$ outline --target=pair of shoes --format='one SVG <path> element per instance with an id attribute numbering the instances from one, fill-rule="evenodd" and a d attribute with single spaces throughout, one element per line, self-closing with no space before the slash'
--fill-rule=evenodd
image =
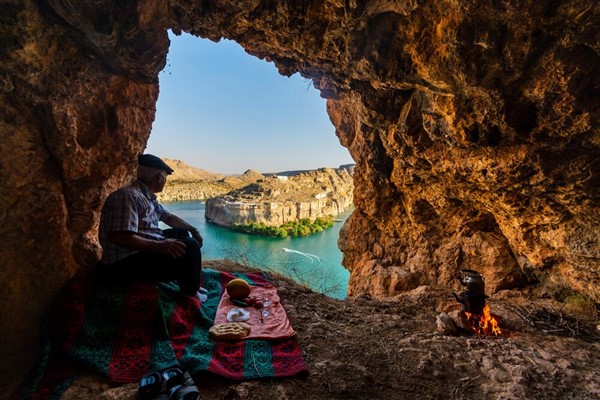
<path id="1" fill-rule="evenodd" d="M 199 391 L 188 372 L 183 372 L 179 367 L 170 367 L 165 369 L 149 373 L 141 378 L 138 390 L 138 399 L 143 400 L 199 400 Z"/>
<path id="2" fill-rule="evenodd" d="M 199 400 L 199 391 L 189 373 L 186 370 L 183 374 L 178 377 L 178 384 L 171 389 L 170 394 L 170 400 Z"/>
<path id="3" fill-rule="evenodd" d="M 146 400 L 170 400 L 169 391 L 170 393 L 170 387 L 174 386 L 174 378 L 182 374 L 182 370 L 177 367 L 170 367 L 159 371 L 151 372 L 141 378 L 140 381 L 138 391 L 138 398 Z"/>

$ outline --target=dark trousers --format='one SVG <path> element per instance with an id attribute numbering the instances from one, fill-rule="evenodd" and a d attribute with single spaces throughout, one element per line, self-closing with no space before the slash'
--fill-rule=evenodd
<path id="1" fill-rule="evenodd" d="M 109 265 L 101 265 L 98 272 L 102 278 L 124 282 L 145 281 L 178 281 L 182 293 L 189 296 L 194 296 L 202 284 L 201 255 L 200 247 L 196 240 L 190 237 L 187 231 L 179 229 L 169 229 L 164 231 L 165 236 L 176 239 L 186 244 L 186 250 L 184 255 L 178 258 L 174 258 L 168 255 L 154 252 L 138 252 Z"/>

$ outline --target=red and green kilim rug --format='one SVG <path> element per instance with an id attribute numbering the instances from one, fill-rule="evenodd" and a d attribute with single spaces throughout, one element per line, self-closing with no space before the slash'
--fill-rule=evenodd
<path id="1" fill-rule="evenodd" d="M 52 306 L 43 329 L 44 344 L 42 355 L 36 367 L 15 398 L 28 399 L 58 399 L 77 377 L 77 372 L 86 369 L 100 374 L 115 382 L 135 382 L 148 372 L 176 365 L 194 374 L 206 371 L 237 380 L 273 377 L 288 377 L 308 370 L 295 337 L 277 340 L 250 340 L 231 342 L 215 342 L 208 337 L 208 329 L 212 326 L 221 295 L 227 282 L 235 277 L 243 278 L 253 285 L 264 285 L 268 283 L 263 273 L 225 273 L 210 269 L 204 269 L 204 285 L 208 292 L 208 301 L 201 306 L 197 300 L 181 295 L 175 283 L 136 283 L 127 286 L 97 281 L 94 271 L 82 271 L 70 281 Z"/>

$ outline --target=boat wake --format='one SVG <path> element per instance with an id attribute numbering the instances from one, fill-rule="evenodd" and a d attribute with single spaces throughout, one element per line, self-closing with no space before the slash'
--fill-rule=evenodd
<path id="1" fill-rule="evenodd" d="M 287 248 L 283 247 L 285 248 L 282 248 L 284 252 L 296 254 L 303 256 L 307 258 L 313 262 L 316 260 L 316 261 L 321 262 L 321 259 L 317 256 L 312 254 L 299 251 Z"/>

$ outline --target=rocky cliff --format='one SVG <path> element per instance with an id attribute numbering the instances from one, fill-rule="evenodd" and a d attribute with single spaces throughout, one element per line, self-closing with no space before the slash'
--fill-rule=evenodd
<path id="1" fill-rule="evenodd" d="M 241 175 L 235 176 L 228 176 L 221 174 L 213 173 L 194 167 L 189 166 L 184 161 L 165 159 L 165 162 L 175 170 L 169 177 L 163 191 L 157 194 L 158 200 L 162 202 L 167 201 L 179 201 L 202 200 L 212 197 L 223 195 L 229 192 L 243 187 L 265 177 L 261 174 L 252 170 L 248 170 Z"/>
<path id="2" fill-rule="evenodd" d="M 327 100 L 327 109 L 342 144 L 347 147 L 356 163 L 354 178 L 354 213 L 342 231 L 340 240 L 345 266 L 351 272 L 349 295 L 364 293 L 384 297 L 424 284 L 447 286 L 459 268 L 481 269 L 491 291 L 523 285 L 536 285 L 532 295 L 563 295 L 573 290 L 600 301 L 600 193 L 599 73 L 600 68 L 599 3 L 592 0 L 396 1 L 220 0 L 208 1 L 186 0 L 116 1 L 7 0 L 0 4 L 0 101 L 2 117 L 0 121 L 0 329 L 0 379 L 2 388 L 19 380 L 34 358 L 38 327 L 47 304 L 78 267 L 95 264 L 100 252 L 95 238 L 99 210 L 107 195 L 132 177 L 137 155 L 143 151 L 154 117 L 159 86 L 157 76 L 164 67 L 169 44 L 167 28 L 217 41 L 224 37 L 238 42 L 249 54 L 274 63 L 283 75 L 303 74 Z"/>
<path id="3" fill-rule="evenodd" d="M 270 226 L 280 226 L 288 222 L 294 222 L 307 217 L 312 221 L 319 217 L 330 215 L 336 216 L 351 208 L 353 204 L 353 185 L 352 174 L 353 168 L 334 169 L 330 168 L 324 168 L 314 171 L 310 171 L 291 176 L 270 176 L 255 183 L 229 193 L 227 195 L 208 199 L 205 204 L 205 216 L 212 222 L 222 226 L 231 227 L 236 224 L 257 223 L 264 223 Z"/>

